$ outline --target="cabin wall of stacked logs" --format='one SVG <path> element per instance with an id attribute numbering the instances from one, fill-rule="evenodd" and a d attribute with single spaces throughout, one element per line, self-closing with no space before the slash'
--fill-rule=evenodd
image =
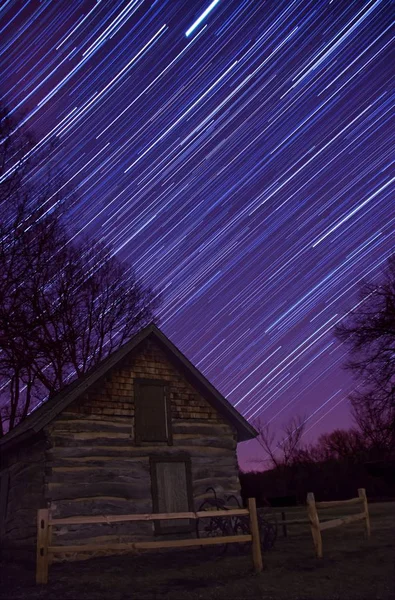
<path id="1" fill-rule="evenodd" d="M 16 548 L 30 546 L 33 550 L 36 543 L 37 532 L 36 515 L 38 509 L 46 505 L 44 494 L 44 487 L 45 441 L 44 436 L 39 436 L 30 443 L 28 448 L 20 447 L 2 456 L 1 474 L 3 485 L 6 481 L 7 488 L 4 492 L 6 496 L 4 500 L 6 506 L 2 507 L 4 520 L 1 524 L 1 539 L 0 546 L 6 547 L 10 540 Z"/>
<path id="2" fill-rule="evenodd" d="M 218 491 L 238 495 L 240 490 L 236 452 L 236 432 L 169 362 L 163 352 L 151 342 L 147 341 L 142 348 L 105 379 L 61 413 L 47 428 L 48 447 L 46 454 L 45 496 L 54 517 L 81 515 L 147 513 L 152 511 L 152 501 L 149 457 L 153 455 L 187 455 L 191 458 L 194 510 L 198 509 L 208 486 L 214 485 Z M 134 389 L 133 382 L 135 378 L 161 379 L 167 382 L 170 394 L 173 444 L 161 443 L 136 445 L 134 438 Z M 113 525 L 90 525 L 55 529 L 56 544 L 76 542 L 97 542 L 144 539 L 153 535 L 152 523 L 122 523 Z"/>

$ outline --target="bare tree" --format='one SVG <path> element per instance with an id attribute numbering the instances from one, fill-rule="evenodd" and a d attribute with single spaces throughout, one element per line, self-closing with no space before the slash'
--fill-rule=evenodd
<path id="1" fill-rule="evenodd" d="M 0 369 L 1 431 L 12 428 L 25 417 L 36 403 L 57 392 L 73 378 L 86 372 L 116 349 L 141 327 L 152 321 L 160 298 L 138 280 L 131 267 L 120 262 L 108 247 L 86 240 L 70 242 L 71 233 L 66 226 L 67 202 L 71 193 L 54 178 L 49 168 L 42 168 L 43 156 L 33 157 L 34 140 L 20 131 L 3 110 L 0 133 Z"/>
<path id="2" fill-rule="evenodd" d="M 345 460 L 359 460 L 366 450 L 366 445 L 363 436 L 360 431 L 354 428 L 347 429 L 349 430 L 335 429 L 334 431 L 320 435 L 315 445 L 316 451 L 318 450 L 317 456 L 320 458 L 320 462 L 330 460 L 334 460 L 338 461 Z"/>
<path id="3" fill-rule="evenodd" d="M 395 256 L 391 256 L 380 283 L 365 283 L 360 290 L 361 301 L 357 307 L 336 329 L 336 336 L 349 347 L 350 357 L 346 365 L 360 380 L 362 391 L 355 392 L 351 397 L 354 416 L 360 428 L 372 441 L 380 439 L 383 445 L 383 436 L 387 436 L 385 445 L 393 447 L 395 440 Z"/>
<path id="4" fill-rule="evenodd" d="M 258 433 L 257 440 L 267 455 L 273 468 L 282 468 L 290 466 L 297 461 L 301 450 L 301 442 L 306 422 L 306 418 L 298 415 L 293 417 L 289 422 L 284 425 L 280 434 L 276 433 L 270 425 L 265 423 L 261 418 L 255 421 L 254 426 Z"/>
<path id="5" fill-rule="evenodd" d="M 364 393 L 357 393 L 351 394 L 350 399 L 352 407 L 352 414 L 357 425 L 365 446 L 368 449 L 370 460 L 385 459 L 393 455 L 395 448 L 395 407 L 383 405 L 381 401 L 377 402 L 376 396 L 373 391 Z"/>

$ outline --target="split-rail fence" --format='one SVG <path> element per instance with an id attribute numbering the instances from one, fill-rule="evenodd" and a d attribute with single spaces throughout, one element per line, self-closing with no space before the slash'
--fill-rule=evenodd
<path id="1" fill-rule="evenodd" d="M 159 513 L 115 515 L 79 516 L 60 518 L 53 518 L 49 509 L 39 509 L 37 517 L 38 524 L 37 547 L 36 584 L 47 584 L 49 567 L 56 555 L 71 552 L 87 552 L 127 550 L 175 548 L 199 546 L 207 546 L 219 544 L 240 543 L 252 542 L 252 558 L 255 571 L 260 572 L 263 567 L 257 514 L 255 498 L 249 498 L 247 509 L 235 509 L 174 513 Z M 250 528 L 250 534 L 226 536 L 158 541 L 140 541 L 125 543 L 100 544 L 61 545 L 57 546 L 52 544 L 52 536 L 53 528 L 59 526 L 91 524 L 114 523 L 136 521 L 154 521 L 159 520 L 213 518 L 226 517 L 249 516 Z"/>

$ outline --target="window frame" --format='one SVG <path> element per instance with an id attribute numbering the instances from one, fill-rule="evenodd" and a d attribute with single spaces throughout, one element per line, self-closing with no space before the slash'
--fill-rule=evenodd
<path id="1" fill-rule="evenodd" d="M 162 444 L 173 445 L 170 394 L 168 382 L 164 380 L 144 378 L 135 378 L 134 381 L 134 440 L 136 445 L 143 445 Z M 166 430 L 167 432 L 167 438 L 159 440 L 143 440 L 143 433 L 138 424 L 138 416 L 141 410 L 141 395 L 140 390 L 145 386 L 156 386 L 162 388 L 164 401 Z"/>
<path id="2" fill-rule="evenodd" d="M 158 485 L 156 465 L 159 463 L 166 463 L 179 462 L 184 463 L 186 476 L 186 487 L 188 507 L 188 512 L 194 512 L 193 487 L 192 479 L 191 458 L 189 455 L 181 453 L 172 455 L 150 455 L 149 459 L 150 463 L 151 489 L 152 506 L 153 514 L 159 512 L 159 504 Z M 154 527 L 154 535 L 160 535 L 184 533 L 189 533 L 194 530 L 195 524 L 193 519 L 189 519 L 189 525 L 178 525 L 165 526 L 166 521 L 157 520 L 153 521 Z"/>

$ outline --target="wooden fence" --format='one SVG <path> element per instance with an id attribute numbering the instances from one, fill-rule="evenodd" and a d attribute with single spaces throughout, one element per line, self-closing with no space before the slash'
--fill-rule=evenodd
<path id="1" fill-rule="evenodd" d="M 365 519 L 365 534 L 368 539 L 370 536 L 370 523 L 367 498 L 365 489 L 362 488 L 358 490 L 358 497 L 342 501 L 316 502 L 313 492 L 307 495 L 307 509 L 308 519 L 302 519 L 286 520 L 284 511 L 282 514 L 282 518 L 281 522 L 283 530 L 283 535 L 287 537 L 287 525 L 306 524 L 310 524 L 316 555 L 319 559 L 323 557 L 323 551 L 321 531 Z M 320 520 L 317 509 L 327 509 L 353 505 L 362 504 L 363 511 L 354 515 L 342 516 L 332 519 Z"/>
<path id="2" fill-rule="evenodd" d="M 323 554 L 321 530 L 322 531 L 361 520 L 365 519 L 365 537 L 370 538 L 370 524 L 367 499 L 365 489 L 362 488 L 358 490 L 358 497 L 342 501 L 315 502 L 314 493 L 309 493 L 307 497 L 307 508 L 316 554 L 318 558 L 322 558 Z M 363 505 L 363 512 L 352 515 L 344 516 L 329 520 L 320 522 L 317 509 L 321 509 L 347 506 L 361 504 Z"/>
<path id="3" fill-rule="evenodd" d="M 59 518 L 52 518 L 49 509 L 39 509 L 37 517 L 38 524 L 37 545 L 36 584 L 46 584 L 48 580 L 48 572 L 49 566 L 55 554 L 70 552 L 98 551 L 103 550 L 107 551 L 168 548 L 202 546 L 221 544 L 252 542 L 252 554 L 253 564 L 256 572 L 262 571 L 262 558 L 255 498 L 249 498 L 248 503 L 248 509 L 236 509 L 175 513 L 159 513 L 145 514 L 82 516 Z M 116 523 L 118 522 L 168 520 L 173 519 L 193 519 L 242 516 L 248 514 L 250 522 L 250 534 L 227 536 L 159 541 L 149 541 L 107 544 L 103 545 L 93 544 L 62 546 L 52 545 L 52 532 L 54 527 L 65 525 Z"/>

